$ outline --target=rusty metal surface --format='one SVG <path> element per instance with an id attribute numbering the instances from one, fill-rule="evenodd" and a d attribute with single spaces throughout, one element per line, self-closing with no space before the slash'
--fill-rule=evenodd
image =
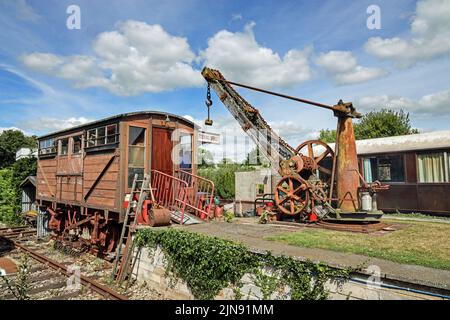
<path id="1" fill-rule="evenodd" d="M 370 233 L 383 230 L 391 225 L 382 222 L 366 223 L 367 224 L 354 223 L 334 222 L 320 221 L 315 224 L 311 224 L 310 227 L 321 228 L 338 231 L 354 232 L 359 233 Z"/>
<path id="2" fill-rule="evenodd" d="M 355 137 L 353 127 L 352 118 L 346 117 L 339 117 L 338 120 L 339 134 L 337 138 L 338 140 L 338 145 L 336 167 L 336 189 L 339 202 L 338 207 L 345 212 L 355 212 L 359 209 L 359 204 L 357 191 L 359 186 L 358 165 Z"/>
<path id="3" fill-rule="evenodd" d="M 0 275 L 3 274 L 8 274 L 15 273 L 17 272 L 17 268 L 16 263 L 11 260 L 11 259 L 4 257 L 0 257 Z"/>

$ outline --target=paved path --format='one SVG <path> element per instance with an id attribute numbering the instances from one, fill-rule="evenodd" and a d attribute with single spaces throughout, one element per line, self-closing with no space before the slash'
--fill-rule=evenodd
<path id="1" fill-rule="evenodd" d="M 306 259 L 323 262 L 331 266 L 340 267 L 356 267 L 363 264 L 367 265 L 377 265 L 381 268 L 382 277 L 450 290 L 450 271 L 431 268 L 420 266 L 402 264 L 381 259 L 348 253 L 344 253 L 321 249 L 307 248 L 294 246 L 278 242 L 265 240 L 262 238 L 282 232 L 293 232 L 301 230 L 307 227 L 296 227 L 273 225 L 263 225 L 255 224 L 254 220 L 247 219 L 237 219 L 238 223 L 214 222 L 204 223 L 184 227 L 188 230 L 211 235 L 241 242 L 250 248 L 259 251 L 264 250 L 268 250 L 275 254 L 291 255 L 302 259 Z"/>

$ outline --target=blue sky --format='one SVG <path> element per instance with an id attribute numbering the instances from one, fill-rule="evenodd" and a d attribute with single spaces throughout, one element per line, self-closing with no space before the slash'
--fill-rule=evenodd
<path id="1" fill-rule="evenodd" d="M 97 1 L 0 0 L 0 111 L 0 129 L 19 128 L 27 133 L 42 134 L 66 127 L 124 112 L 140 110 L 160 110 L 191 117 L 202 122 L 207 112 L 204 107 L 205 85 L 199 73 L 204 64 L 219 68 L 227 78 L 330 104 L 340 100 L 353 101 L 356 108 L 364 112 L 382 107 L 403 108 L 410 113 L 413 125 L 425 131 L 449 129 L 450 87 L 449 0 L 352 1 L 348 0 L 306 1 L 238 1 L 234 0 L 198 1 Z M 294 145 L 314 136 L 321 128 L 334 128 L 336 120 L 330 112 L 247 91 L 239 90 L 283 136 Z M 213 118 L 218 124 L 210 130 L 236 130 L 236 125 L 221 102 L 214 96 Z M 81 29 L 69 30 L 66 26 L 67 6 L 77 4 L 81 11 Z M 369 14 L 365 11 L 372 3 L 380 7 L 381 29 L 369 30 L 365 24 Z"/>

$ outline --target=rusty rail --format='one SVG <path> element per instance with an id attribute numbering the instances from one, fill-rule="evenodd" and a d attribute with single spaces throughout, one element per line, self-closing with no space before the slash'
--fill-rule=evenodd
<path id="1" fill-rule="evenodd" d="M 80 279 L 81 283 L 90 289 L 103 296 L 108 299 L 119 300 L 129 300 L 126 296 L 122 295 L 103 285 L 94 280 L 87 277 L 83 275 L 80 275 Z M 62 273 L 66 276 L 70 276 L 66 266 L 58 262 L 48 258 L 18 243 L 14 242 L 15 247 L 28 253 L 34 259 Z"/>

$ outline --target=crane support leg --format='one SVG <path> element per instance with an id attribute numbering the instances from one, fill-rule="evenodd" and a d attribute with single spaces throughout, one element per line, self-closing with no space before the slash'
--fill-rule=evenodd
<path id="1" fill-rule="evenodd" d="M 336 178 L 337 184 L 337 196 L 340 202 L 338 205 L 342 212 L 350 213 L 357 211 L 359 207 L 357 190 L 359 186 L 358 165 L 355 137 L 353 128 L 352 117 L 338 116 L 338 140 L 337 144 L 338 148 L 337 153 L 337 174 Z"/>

